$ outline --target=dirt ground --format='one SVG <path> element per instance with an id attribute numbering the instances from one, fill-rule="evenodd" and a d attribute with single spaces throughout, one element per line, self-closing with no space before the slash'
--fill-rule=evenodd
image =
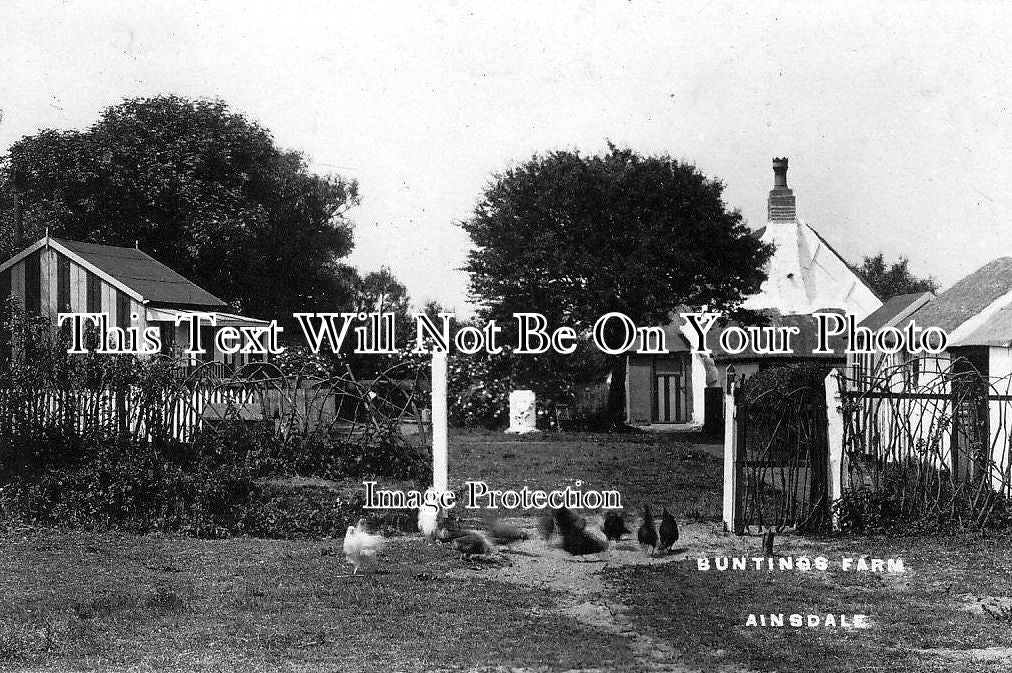
<path id="1" fill-rule="evenodd" d="M 607 582 L 605 571 L 609 569 L 640 566 L 659 566 L 716 554 L 739 554 L 757 551 L 755 545 L 736 537 L 715 533 L 716 526 L 709 524 L 689 524 L 681 526 L 679 540 L 669 554 L 659 556 L 646 554 L 636 543 L 634 534 L 611 544 L 606 552 L 580 557 L 572 556 L 541 537 L 529 518 L 503 519 L 519 527 L 530 535 L 526 541 L 501 548 L 493 564 L 478 563 L 470 568 L 453 571 L 456 577 L 493 579 L 529 587 L 541 587 L 565 598 L 556 602 L 555 611 L 595 630 L 627 639 L 641 670 L 663 673 L 701 673 L 703 669 L 696 668 L 684 662 L 676 650 L 667 643 L 636 629 L 629 615 L 630 609 Z M 729 673 L 747 670 L 727 665 L 719 669 Z M 635 531 L 641 520 L 627 520 L 627 526 Z M 532 673 L 535 669 L 509 669 L 518 673 Z M 589 673 L 600 669 L 579 669 L 580 673 Z"/>

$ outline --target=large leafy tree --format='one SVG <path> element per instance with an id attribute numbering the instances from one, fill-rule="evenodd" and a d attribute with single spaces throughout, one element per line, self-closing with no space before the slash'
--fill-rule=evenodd
<path id="1" fill-rule="evenodd" d="M 896 262 L 887 263 L 882 252 L 874 256 L 865 256 L 857 271 L 880 297 L 884 299 L 898 295 L 920 292 L 934 292 L 938 291 L 938 285 L 933 277 L 920 278 L 911 273 L 908 268 L 909 260 L 901 256 Z"/>
<path id="2" fill-rule="evenodd" d="M 410 308 L 411 301 L 407 289 L 393 274 L 389 267 L 383 266 L 377 271 L 370 272 L 362 277 L 357 279 L 354 285 L 354 310 L 362 312 L 378 311 L 395 314 L 398 323 L 407 321 Z"/>
<path id="3" fill-rule="evenodd" d="M 645 156 L 610 145 L 607 154 L 586 157 L 576 152 L 560 151 L 535 156 L 524 164 L 494 176 L 480 198 L 472 217 L 462 224 L 475 246 L 466 264 L 473 298 L 482 306 L 483 317 L 507 320 L 517 311 L 542 312 L 554 326 L 571 325 L 584 334 L 603 313 L 622 311 L 640 325 L 663 324 L 680 305 L 731 312 L 765 280 L 764 266 L 772 250 L 749 232 L 739 212 L 728 208 L 722 199 L 723 183 L 706 177 L 693 166 L 665 156 Z M 624 409 L 625 357 L 611 357 L 610 411 L 617 420 Z"/>
<path id="4" fill-rule="evenodd" d="M 96 124 L 84 131 L 46 130 L 16 142 L 0 162 L 0 253 L 6 257 L 45 233 L 90 242 L 139 247 L 250 315 L 283 319 L 298 310 L 331 310 L 351 303 L 354 274 L 339 261 L 353 249 L 352 227 L 345 213 L 359 201 L 357 183 L 337 176 L 320 176 L 310 172 L 302 154 L 278 148 L 269 132 L 218 100 L 193 100 L 166 96 L 129 100 L 105 110 Z"/>

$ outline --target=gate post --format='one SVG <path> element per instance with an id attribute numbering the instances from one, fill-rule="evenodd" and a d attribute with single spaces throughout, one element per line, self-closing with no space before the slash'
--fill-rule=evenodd
<path id="1" fill-rule="evenodd" d="M 842 497 L 843 491 L 844 454 L 843 447 L 844 423 L 841 392 L 843 387 L 843 380 L 838 370 L 834 367 L 825 379 L 825 396 L 827 419 L 828 458 L 827 463 L 828 476 L 827 481 L 828 490 L 827 503 L 832 513 L 832 526 L 834 530 L 839 529 L 839 516 L 837 512 L 832 512 L 833 505 Z"/>
<path id="2" fill-rule="evenodd" d="M 739 430 L 737 419 L 735 399 L 735 382 L 730 376 L 725 387 L 724 404 L 724 459 L 723 482 L 723 511 L 722 515 L 724 530 L 737 534 L 741 534 L 739 502 L 736 494 L 739 487 L 738 480 L 739 476 L 738 463 Z"/>
<path id="3" fill-rule="evenodd" d="M 432 354 L 431 369 L 431 413 L 432 435 L 433 469 L 433 489 L 440 494 L 448 490 L 448 436 L 447 381 L 447 352 L 434 350 Z"/>

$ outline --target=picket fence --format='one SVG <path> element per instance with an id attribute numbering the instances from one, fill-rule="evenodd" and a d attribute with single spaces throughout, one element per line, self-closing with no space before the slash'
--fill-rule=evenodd
<path id="1" fill-rule="evenodd" d="M 119 389 L 42 389 L 0 388 L 0 437 L 35 437 L 56 433 L 82 436 L 106 433 L 124 433 L 136 439 L 149 440 L 156 436 L 169 437 L 185 442 L 191 441 L 206 422 L 219 422 L 229 418 L 247 420 L 255 418 L 263 406 L 257 390 L 251 387 L 201 387 L 183 388 L 153 395 L 137 387 L 127 387 Z"/>

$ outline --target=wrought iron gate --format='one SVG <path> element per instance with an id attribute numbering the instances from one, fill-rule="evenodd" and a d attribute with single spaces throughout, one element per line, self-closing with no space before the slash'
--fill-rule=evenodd
<path id="1" fill-rule="evenodd" d="M 737 484 L 735 495 L 737 500 L 735 530 L 743 530 L 750 526 L 758 526 L 760 530 L 770 528 L 780 531 L 787 529 L 809 532 L 820 530 L 829 523 L 828 486 L 828 454 L 827 417 L 824 397 L 807 388 L 800 388 L 788 394 L 773 390 L 757 395 L 747 395 L 741 390 L 736 391 L 735 400 Z"/>

